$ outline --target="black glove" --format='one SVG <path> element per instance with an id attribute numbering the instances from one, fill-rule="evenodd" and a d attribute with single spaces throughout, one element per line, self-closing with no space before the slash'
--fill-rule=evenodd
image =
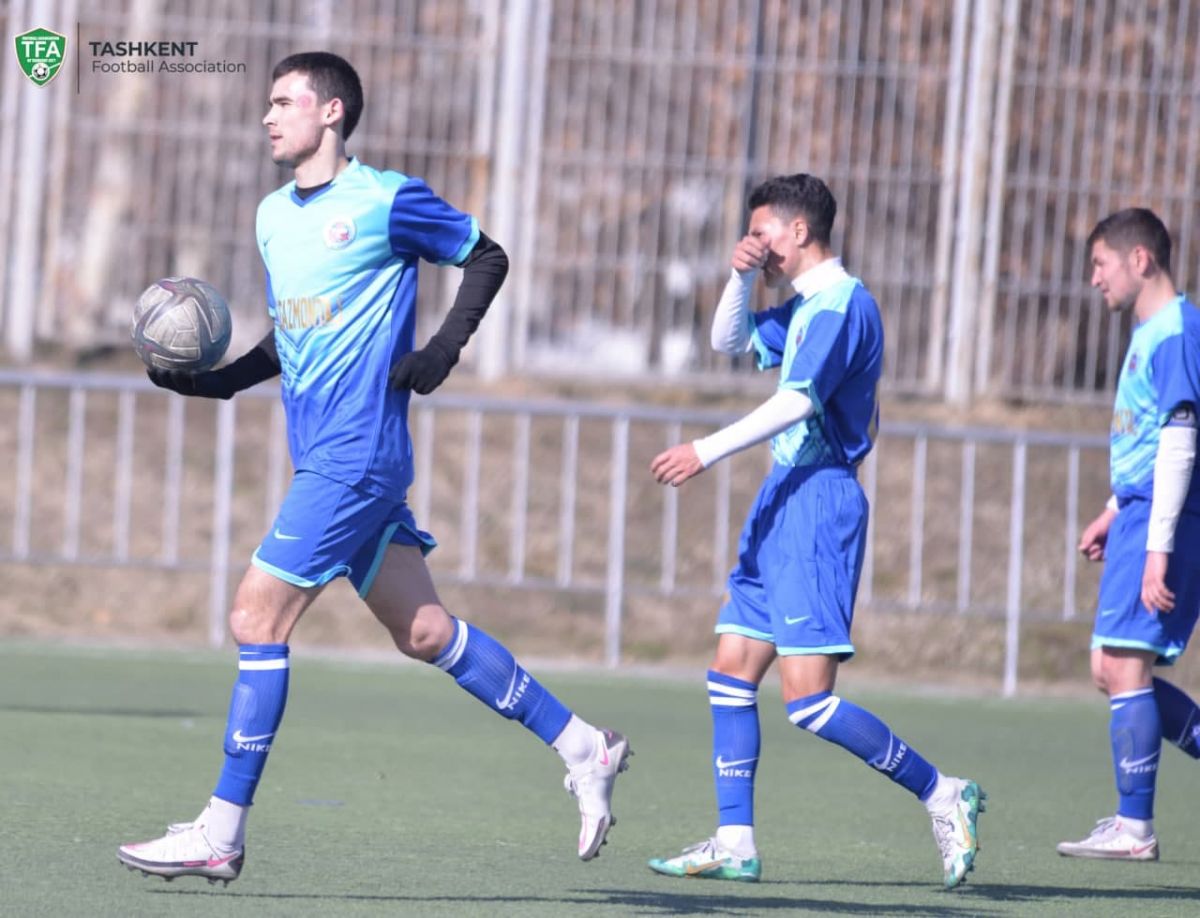
<path id="1" fill-rule="evenodd" d="M 458 353 L 435 337 L 424 348 L 405 354 L 392 367 L 389 374 L 389 383 L 393 389 L 410 389 L 418 394 L 425 395 L 435 390 L 447 377 L 458 359 Z"/>
<path id="2" fill-rule="evenodd" d="M 147 368 L 147 376 L 157 386 L 187 396 L 195 396 L 209 398 L 230 399 L 236 391 L 224 381 L 218 371 L 206 371 L 194 373 L 183 370 L 169 370 L 154 368 Z"/>
<path id="3" fill-rule="evenodd" d="M 274 355 L 274 344 L 272 340 L 265 344 L 261 343 L 246 354 L 221 369 L 194 373 L 182 370 L 171 370 L 147 368 L 147 376 L 156 386 L 188 396 L 223 399 L 230 399 L 238 392 L 280 374 L 280 367 Z"/>

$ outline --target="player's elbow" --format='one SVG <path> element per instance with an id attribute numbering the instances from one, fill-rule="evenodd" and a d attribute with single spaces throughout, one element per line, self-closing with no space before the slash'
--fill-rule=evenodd
<path id="1" fill-rule="evenodd" d="M 738 356 L 746 353 L 749 349 L 750 342 L 748 338 L 724 334 L 714 329 L 710 337 L 710 344 L 714 351 L 731 356 Z"/>

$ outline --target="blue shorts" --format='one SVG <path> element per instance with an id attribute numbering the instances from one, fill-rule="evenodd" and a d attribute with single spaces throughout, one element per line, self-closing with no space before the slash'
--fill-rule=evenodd
<path id="1" fill-rule="evenodd" d="M 425 555 L 436 546 L 435 538 L 417 527 L 413 515 L 404 501 L 392 502 L 314 472 L 302 470 L 296 473 L 271 530 L 255 552 L 252 561 L 255 566 L 291 584 L 305 588 L 323 585 L 338 576 L 346 575 L 363 598 L 369 591 L 389 543 L 419 546 Z"/>
<path id="2" fill-rule="evenodd" d="M 738 561 L 728 580 L 729 598 L 720 611 L 715 632 L 738 634 L 774 644 L 779 655 L 834 655 L 845 661 L 855 654 L 850 638 L 853 607 L 863 561 L 868 514 L 867 500 L 850 467 L 791 467 L 775 465 L 765 479 L 741 533 Z"/>
<path id="3" fill-rule="evenodd" d="M 1168 565 L 1167 586 L 1175 593 L 1175 609 L 1168 613 L 1150 612 L 1141 601 L 1150 501 L 1138 499 L 1124 503 L 1111 525 L 1106 545 L 1106 561 L 1101 583 L 1091 646 L 1148 650 L 1157 652 L 1159 664 L 1171 665 L 1184 650 L 1200 614 L 1200 514 L 1181 513 L 1176 527 L 1174 549 Z"/>

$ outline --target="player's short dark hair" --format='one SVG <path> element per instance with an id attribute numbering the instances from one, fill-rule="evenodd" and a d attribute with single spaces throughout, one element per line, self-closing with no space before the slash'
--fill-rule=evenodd
<path id="1" fill-rule="evenodd" d="M 303 52 L 287 56 L 275 66 L 272 75 L 272 82 L 290 73 L 303 73 L 307 76 L 320 101 L 327 102 L 335 98 L 341 99 L 344 111 L 342 130 L 343 139 L 348 139 L 359 121 L 364 104 L 364 96 L 360 78 L 354 69 L 345 59 L 328 52 Z"/>
<path id="2" fill-rule="evenodd" d="M 1170 275 L 1171 243 L 1169 234 L 1164 224 L 1154 212 L 1145 208 L 1127 208 L 1113 213 L 1101 220 L 1090 233 L 1087 240 L 1087 249 L 1089 256 L 1096 242 L 1103 240 L 1111 248 L 1123 254 L 1127 253 L 1137 246 L 1142 246 L 1149 252 L 1160 270 Z"/>
<path id="3" fill-rule="evenodd" d="M 779 217 L 786 220 L 801 216 L 806 220 L 811 234 L 816 241 L 826 244 L 830 242 L 833 224 L 836 216 L 837 206 L 834 197 L 823 181 L 815 176 L 801 173 L 790 175 L 778 176 L 765 181 L 753 189 L 747 202 L 751 211 L 766 205 Z"/>

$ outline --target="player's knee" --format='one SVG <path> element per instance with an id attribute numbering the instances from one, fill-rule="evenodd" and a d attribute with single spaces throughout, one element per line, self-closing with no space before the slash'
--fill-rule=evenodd
<path id="1" fill-rule="evenodd" d="M 447 644 L 453 635 L 453 621 L 441 606 L 423 606 L 410 618 L 389 624 L 389 630 L 398 649 L 407 656 L 427 662 L 433 660 Z"/>
<path id="2" fill-rule="evenodd" d="M 1108 692 L 1109 682 L 1106 661 L 1106 656 L 1102 650 L 1097 649 L 1092 652 L 1090 659 L 1090 670 L 1093 683 L 1100 692 L 1107 694 Z"/>
<path id="3" fill-rule="evenodd" d="M 265 615 L 259 610 L 235 603 L 228 617 L 229 633 L 238 645 L 249 644 L 285 643 L 288 635 L 280 633 L 276 622 L 272 616 Z"/>

